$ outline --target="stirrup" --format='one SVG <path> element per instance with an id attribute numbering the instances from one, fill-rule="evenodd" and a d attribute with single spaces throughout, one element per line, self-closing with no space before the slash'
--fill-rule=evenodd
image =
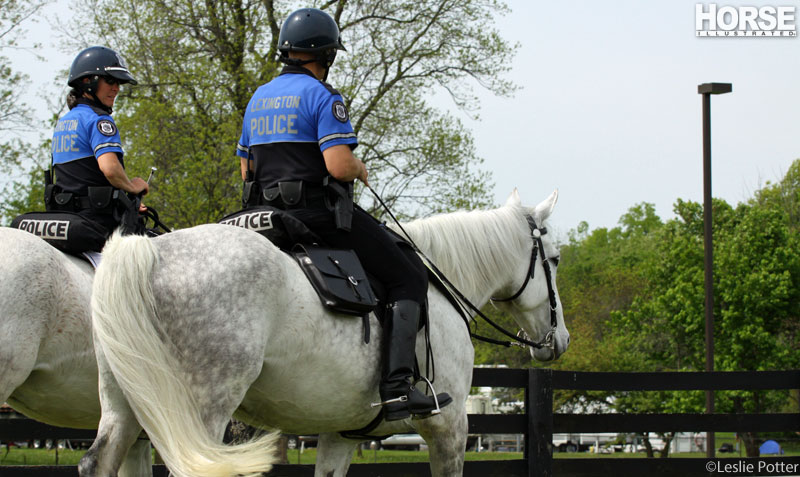
<path id="1" fill-rule="evenodd" d="M 403 395 L 396 398 L 391 399 L 379 402 L 371 403 L 372 408 L 384 406 L 384 405 L 396 403 L 401 402 L 406 402 L 408 401 L 408 397 L 407 395 Z M 438 408 L 438 404 L 437 402 L 437 406 Z"/>
<path id="2" fill-rule="evenodd" d="M 440 414 L 441 410 L 437 394 L 430 380 L 424 376 L 420 376 L 420 379 L 416 380 L 413 384 L 415 385 L 420 381 L 424 380 L 428 386 L 432 394 L 436 408 L 429 413 L 424 415 L 418 414 L 412 414 L 412 420 L 423 419 Z"/>

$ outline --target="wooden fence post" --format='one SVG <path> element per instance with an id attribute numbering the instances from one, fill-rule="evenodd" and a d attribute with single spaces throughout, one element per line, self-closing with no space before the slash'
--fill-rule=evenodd
<path id="1" fill-rule="evenodd" d="M 528 431 L 526 443 L 526 456 L 528 463 L 528 477 L 552 477 L 552 450 L 553 416 L 552 412 L 553 400 L 552 369 L 535 368 L 528 371 L 528 386 L 526 394 L 526 406 L 528 417 Z"/>

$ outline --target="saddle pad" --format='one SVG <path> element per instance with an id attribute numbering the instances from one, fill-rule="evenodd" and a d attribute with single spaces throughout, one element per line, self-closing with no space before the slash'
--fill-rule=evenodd
<path id="1" fill-rule="evenodd" d="M 83 258 L 96 270 L 100 264 L 102 259 L 102 254 L 98 252 L 94 252 L 88 251 L 90 252 L 84 252 L 79 255 Z"/>
<path id="2" fill-rule="evenodd" d="M 293 255 L 319 295 L 324 305 L 339 312 L 357 315 L 363 315 L 374 310 L 377 304 L 377 300 L 373 292 L 365 272 L 356 255 L 352 250 L 346 250 L 326 248 L 310 245 L 297 244 L 293 249 Z"/>

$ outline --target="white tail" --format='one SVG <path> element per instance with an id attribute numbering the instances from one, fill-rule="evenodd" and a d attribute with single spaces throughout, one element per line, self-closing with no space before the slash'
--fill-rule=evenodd
<path id="1" fill-rule="evenodd" d="M 139 236 L 122 237 L 115 234 L 106 245 L 102 262 L 96 273 L 92 297 L 92 313 L 95 335 L 119 385 L 126 396 L 139 421 L 172 473 L 179 477 L 256 476 L 269 471 L 276 460 L 274 456 L 276 434 L 263 435 L 241 444 L 229 446 L 216 442 L 204 424 L 201 412 L 181 371 L 174 368 L 177 361 L 160 337 L 164 335 L 157 316 L 155 300 L 151 285 L 151 273 L 158 259 L 155 247 L 150 239 Z"/>

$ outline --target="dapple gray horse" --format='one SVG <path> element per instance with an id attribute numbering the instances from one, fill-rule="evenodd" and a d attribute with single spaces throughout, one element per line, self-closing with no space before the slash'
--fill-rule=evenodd
<path id="1" fill-rule="evenodd" d="M 325 309 L 295 260 L 252 231 L 224 225 L 204 225 L 149 239 L 138 237 L 113 237 L 105 248 L 92 295 L 95 344 L 101 375 L 102 416 L 97 440 L 80 463 L 81 476 L 114 476 L 115 464 L 133 442 L 141 424 L 173 474 L 180 477 L 254 475 L 269 470 L 274 462 L 274 434 L 263 435 L 243 444 L 228 446 L 221 444 L 225 426 L 232 414 L 251 425 L 297 434 L 320 434 L 315 475 L 345 477 L 357 440 L 342 438 L 338 431 L 362 428 L 376 417 L 380 374 L 380 326 L 371 318 L 374 340 L 364 343 L 361 318 L 334 314 Z M 515 190 L 505 206 L 494 210 L 451 213 L 412 222 L 405 227 L 419 247 L 472 302 L 481 307 L 493 296 L 507 298 L 522 290 L 514 300 L 496 304 L 513 315 L 520 327 L 535 341 L 550 337 L 551 346 L 530 351 L 539 360 L 552 360 L 566 350 L 569 339 L 554 282 L 559 250 L 541 227 L 556 203 L 556 193 L 534 208 L 523 207 Z M 372 433 L 376 435 L 417 431 L 428 443 L 433 476 L 461 476 L 467 435 L 466 398 L 470 389 L 473 364 L 473 348 L 465 321 L 437 289 L 429 289 L 430 341 L 435 367 L 435 389 L 451 393 L 454 402 L 431 418 L 383 423 Z M 417 340 L 417 357 L 425 370 L 425 339 Z M 547 260 L 552 273 L 544 273 L 541 256 Z"/>
<path id="2" fill-rule="evenodd" d="M 62 427 L 96 429 L 100 418 L 97 369 L 92 342 L 90 300 L 94 270 L 88 262 L 62 253 L 41 239 L 25 231 L 0 226 L 0 346 L 0 403 L 7 402 L 16 410 L 35 420 Z M 151 458 L 149 441 L 140 440 L 127 456 L 118 475 L 134 477 L 151 475 Z"/>

